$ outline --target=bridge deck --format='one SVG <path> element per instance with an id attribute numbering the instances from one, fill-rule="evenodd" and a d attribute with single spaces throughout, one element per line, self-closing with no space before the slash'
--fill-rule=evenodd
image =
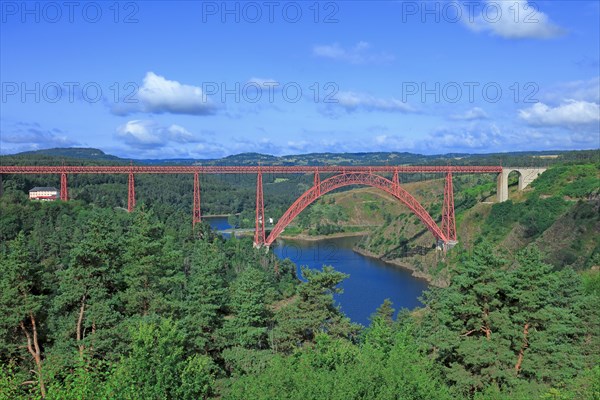
<path id="1" fill-rule="evenodd" d="M 255 174 L 259 172 L 266 173 L 301 174 L 318 172 L 323 173 L 347 173 L 351 172 L 372 173 L 429 173 L 502 173 L 502 166 L 136 166 L 131 166 L 0 166 L 0 174 L 127 174 L 131 173 L 138 174 L 192 174 L 196 173 L 207 174 Z"/>

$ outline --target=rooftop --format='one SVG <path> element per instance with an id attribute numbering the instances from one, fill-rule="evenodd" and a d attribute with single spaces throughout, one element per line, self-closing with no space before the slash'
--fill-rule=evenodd
<path id="1" fill-rule="evenodd" d="M 48 191 L 54 191 L 58 192 L 58 190 L 56 188 L 52 187 L 35 187 L 31 189 L 30 188 L 29 192 Z"/>

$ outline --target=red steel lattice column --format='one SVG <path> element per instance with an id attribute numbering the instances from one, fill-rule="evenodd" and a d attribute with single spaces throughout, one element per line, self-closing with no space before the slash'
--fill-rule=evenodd
<path id="1" fill-rule="evenodd" d="M 196 172 L 194 175 L 194 187 L 193 210 L 193 226 L 201 222 L 201 212 L 200 193 L 199 174 Z"/>
<path id="2" fill-rule="evenodd" d="M 314 176 L 314 187 L 318 197 L 320 194 L 320 182 L 321 184 L 320 175 L 318 169 L 318 167 L 315 171 Z"/>
<path id="3" fill-rule="evenodd" d="M 454 205 L 453 189 L 452 178 L 452 173 L 448 172 L 446 176 L 444 192 L 444 200 L 442 214 L 442 231 L 446 237 L 448 241 L 453 242 L 457 242 L 456 226 L 455 222 Z"/>
<path id="4" fill-rule="evenodd" d="M 265 230 L 264 228 L 265 224 L 264 213 L 263 190 L 262 177 L 262 173 L 259 169 L 257 176 L 256 201 L 256 217 L 255 236 L 254 243 L 255 247 L 261 247 L 265 242 Z"/>
<path id="5" fill-rule="evenodd" d="M 128 188 L 128 212 L 132 212 L 134 210 L 135 206 L 135 194 L 134 175 L 132 171 L 130 173 L 129 171 Z"/>
<path id="6" fill-rule="evenodd" d="M 68 199 L 68 195 L 67 178 L 67 174 L 63 172 L 62 174 L 61 172 L 61 179 L 60 196 L 60 200 L 65 201 L 69 200 Z"/>
<path id="7" fill-rule="evenodd" d="M 392 180 L 394 187 L 394 191 L 395 193 L 399 193 L 399 188 L 400 182 L 399 175 L 397 167 L 394 171 L 393 177 Z"/>

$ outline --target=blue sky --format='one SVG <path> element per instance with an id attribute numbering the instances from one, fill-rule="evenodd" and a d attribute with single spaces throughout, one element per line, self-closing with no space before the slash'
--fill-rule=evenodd
<path id="1" fill-rule="evenodd" d="M 599 81 L 600 3 L 596 1 L 465 1 L 378 1 L 300 2 L 288 1 L 228 2 L 74 2 L 1 2 L 0 49 L 0 154 L 52 147 L 84 146 L 100 148 L 109 153 L 131 158 L 210 158 L 251 151 L 277 155 L 316 152 L 405 151 L 429 154 L 456 152 L 480 153 L 531 150 L 591 149 L 600 147 L 600 85 Z"/>

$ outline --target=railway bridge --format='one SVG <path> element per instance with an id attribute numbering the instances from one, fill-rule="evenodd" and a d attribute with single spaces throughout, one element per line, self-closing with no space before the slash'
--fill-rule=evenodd
<path id="1" fill-rule="evenodd" d="M 142 166 L 135 165 L 106 166 L 0 166 L 0 180 L 3 174 L 52 174 L 61 175 L 60 198 L 63 202 L 68 200 L 68 175 L 79 174 L 128 174 L 128 211 L 133 211 L 136 203 L 135 188 L 135 174 L 193 174 L 194 186 L 192 213 L 192 224 L 195 225 L 201 221 L 201 192 L 199 176 L 203 174 L 256 174 L 256 207 L 254 237 L 255 247 L 270 246 L 299 213 L 320 197 L 327 193 L 339 188 L 352 185 L 366 185 L 380 189 L 391 195 L 410 209 L 432 234 L 439 244 L 446 249 L 451 247 L 457 243 L 457 237 L 454 210 L 454 192 L 452 180 L 453 174 L 498 174 L 497 198 L 498 202 L 506 201 L 508 197 L 508 175 L 515 170 L 519 175 L 519 190 L 525 189 L 545 168 L 510 168 L 499 166 L 261 166 Z M 267 235 L 265 222 L 262 173 L 279 174 L 312 174 L 314 184 L 291 205 Z M 444 176 L 444 194 L 440 226 L 417 200 L 401 186 L 399 174 L 416 174 L 414 173 L 440 174 Z M 321 180 L 321 175 L 328 175 L 328 178 Z"/>

